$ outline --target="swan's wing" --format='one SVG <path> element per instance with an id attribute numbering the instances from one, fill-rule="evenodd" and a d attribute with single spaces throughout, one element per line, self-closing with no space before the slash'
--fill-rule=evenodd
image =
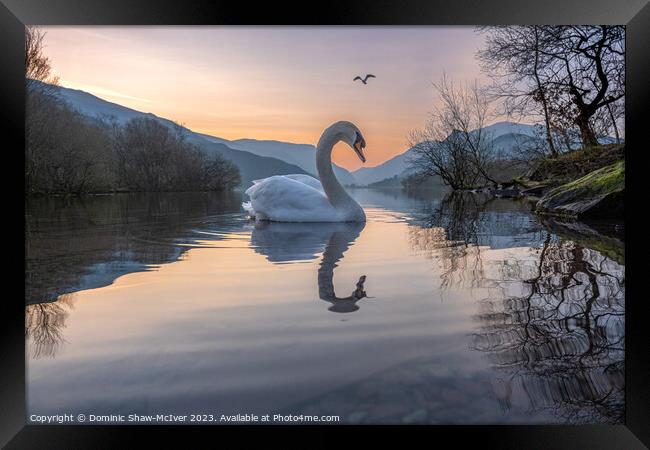
<path id="1" fill-rule="evenodd" d="M 323 192 L 300 181 L 284 176 L 273 176 L 260 181 L 249 188 L 246 192 L 250 197 L 250 207 L 245 207 L 250 213 L 251 209 L 257 219 L 287 222 L 327 222 L 339 220 L 337 212 L 332 206 Z"/>
<path id="2" fill-rule="evenodd" d="M 286 175 L 279 175 L 274 177 L 284 177 L 292 179 L 324 192 L 322 185 L 319 180 L 311 176 L 304 174 L 290 174 Z M 252 181 L 254 185 L 265 181 L 272 177 L 261 179 Z"/>
<path id="3" fill-rule="evenodd" d="M 287 177 L 300 182 L 318 190 L 324 192 L 321 182 L 317 179 L 311 176 L 303 174 L 292 174 L 288 175 L 284 175 Z"/>

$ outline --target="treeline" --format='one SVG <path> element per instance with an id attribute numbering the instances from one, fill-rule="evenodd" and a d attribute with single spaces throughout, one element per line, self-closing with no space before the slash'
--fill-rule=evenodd
<path id="1" fill-rule="evenodd" d="M 153 119 L 145 118 L 136 118 L 122 125 L 115 123 L 88 119 L 59 100 L 52 94 L 32 87 L 28 94 L 26 117 L 26 193 L 31 194 L 78 194 L 100 192 L 131 191 L 198 191 L 231 189 L 240 183 L 238 167 L 218 155 L 209 156 L 183 138 L 182 127 L 170 128 Z"/>
<path id="2" fill-rule="evenodd" d="M 123 124 L 110 120 L 92 119 L 82 115 L 60 99 L 53 85 L 57 80 L 50 75 L 51 69 L 49 59 L 42 54 L 43 33 L 35 27 L 26 27 L 26 84 L 27 88 L 26 111 L 25 188 L 27 194 L 74 194 L 127 191 L 215 191 L 230 189 L 240 184 L 239 170 L 234 164 L 217 154 L 209 155 L 185 139 L 182 126 L 169 127 L 153 119 L 137 118 Z"/>

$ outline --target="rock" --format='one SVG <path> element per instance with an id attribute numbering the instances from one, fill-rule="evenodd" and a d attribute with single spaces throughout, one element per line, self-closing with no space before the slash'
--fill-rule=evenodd
<path id="1" fill-rule="evenodd" d="M 521 193 L 524 196 L 534 196 L 541 197 L 548 188 L 548 185 L 541 184 L 543 185 L 541 185 L 536 186 L 532 187 L 522 190 Z"/>
<path id="2" fill-rule="evenodd" d="M 493 195 L 504 198 L 514 198 L 519 196 L 521 192 L 517 189 L 496 189 L 492 191 Z"/>
<path id="3" fill-rule="evenodd" d="M 545 194 L 536 204 L 536 211 L 540 213 L 575 218 L 595 218 L 622 217 L 624 208 L 625 175 L 624 160 L 598 169 L 578 179 L 554 188 Z"/>
<path id="4" fill-rule="evenodd" d="M 517 181 L 513 180 L 514 181 L 504 182 L 499 184 L 499 188 L 502 189 L 516 189 L 519 183 Z"/>

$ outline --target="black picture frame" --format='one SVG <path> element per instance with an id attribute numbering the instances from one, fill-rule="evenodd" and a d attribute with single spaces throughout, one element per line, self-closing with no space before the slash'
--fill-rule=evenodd
<path id="1" fill-rule="evenodd" d="M 411 1 L 362 0 L 319 3 L 262 3 L 198 0 L 173 1 L 169 0 L 0 0 L 0 31 L 2 44 L 0 74 L 1 123 L 5 126 L 5 140 L 13 142 L 10 151 L 20 156 L 24 143 L 24 24 L 45 25 L 237 25 L 469 25 L 492 24 L 627 24 L 626 59 L 626 167 L 628 188 L 626 218 L 626 365 L 626 412 L 624 425 L 556 426 L 364 426 L 299 426 L 288 431 L 302 435 L 294 438 L 283 437 L 282 443 L 289 444 L 295 439 L 302 446 L 341 445 L 339 432 L 361 431 L 364 435 L 385 441 L 396 433 L 416 434 L 425 443 L 452 442 L 460 446 L 470 442 L 490 448 L 550 449 L 555 448 L 630 449 L 650 447 L 650 371 L 649 328 L 643 321 L 644 297 L 641 282 L 644 270 L 642 259 L 645 250 L 634 237 L 645 222 L 632 216 L 639 210 L 631 207 L 634 194 L 643 193 L 641 157 L 648 145 L 643 133 L 644 115 L 647 104 L 650 76 L 650 8 L 647 0 L 499 0 Z M 6 319 L 2 328 L 0 444 L 9 448 L 76 448 L 131 447 L 134 438 L 155 438 L 170 444 L 175 437 L 187 446 L 197 433 L 217 445 L 226 437 L 238 439 L 238 447 L 247 445 L 251 439 L 263 434 L 269 443 L 287 427 L 219 426 L 216 433 L 212 426 L 50 426 L 26 425 L 25 379 L 24 305 L 13 294 L 2 301 Z M 19 158 L 11 171 L 16 177 L 11 187 L 23 184 Z M 7 275 L 7 284 L 15 278 Z"/>

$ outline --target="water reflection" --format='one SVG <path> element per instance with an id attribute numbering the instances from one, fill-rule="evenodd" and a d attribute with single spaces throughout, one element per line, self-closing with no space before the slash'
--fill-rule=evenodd
<path id="1" fill-rule="evenodd" d="M 346 297 L 338 297 L 335 292 L 333 279 L 334 275 L 334 270 L 344 254 L 356 240 L 365 226 L 365 223 L 277 223 L 264 221 L 255 223 L 251 236 L 251 243 L 256 252 L 265 255 L 268 260 L 273 263 L 291 263 L 310 260 L 316 258 L 319 252 L 323 252 L 318 271 L 318 290 L 320 299 L 330 303 L 329 311 L 341 313 L 355 312 L 359 309 L 357 302 L 367 296 L 364 287 L 366 276 L 361 275 L 352 294 Z"/>
<path id="2" fill-rule="evenodd" d="M 240 198 L 232 193 L 168 193 L 164 194 L 128 194 L 83 198 L 29 198 L 26 204 L 25 335 L 31 343 L 31 358 L 54 358 L 65 342 L 64 331 L 69 314 L 75 300 L 75 292 L 109 285 L 120 276 L 130 273 L 152 270 L 161 264 L 174 261 L 207 236 L 194 233 L 195 228 L 208 225 L 219 229 L 220 233 L 210 235 L 210 240 L 220 240 L 229 230 L 240 229 L 242 220 L 226 213 L 239 210 Z"/>
<path id="3" fill-rule="evenodd" d="M 223 233 L 240 227 L 241 217 L 229 216 L 228 212 L 239 212 L 240 196 L 230 193 L 161 193 L 157 194 L 126 194 L 85 198 L 44 198 L 28 199 L 26 203 L 26 261 L 25 276 L 26 304 L 53 301 L 62 294 L 109 285 L 119 276 L 129 273 L 148 270 L 158 265 L 177 260 L 203 236 L 192 234 L 192 229 L 209 223 Z M 212 235 L 211 239 L 220 239 L 220 235 Z"/>
<path id="4" fill-rule="evenodd" d="M 484 263 L 484 253 L 491 249 L 537 246 L 543 241 L 544 227 L 526 211 L 527 205 L 509 200 L 495 198 L 483 194 L 461 193 L 450 193 L 430 208 L 423 208 L 422 213 L 412 220 L 409 229 L 409 240 L 412 247 L 428 258 L 437 262 L 440 269 L 440 289 L 473 289 L 485 286 L 486 277 Z"/>
<path id="5" fill-rule="evenodd" d="M 25 328 L 25 338 L 31 341 L 31 358 L 54 357 L 65 341 L 63 333 L 68 315 L 68 311 L 73 308 L 73 295 L 61 295 L 57 300 L 58 301 L 27 305 L 26 309 Z"/>
<path id="6" fill-rule="evenodd" d="M 340 415 L 344 423 L 621 423 L 624 411 L 624 258 L 622 236 L 606 237 L 599 233 L 608 224 L 588 225 L 536 218 L 526 203 L 469 194 L 408 197 L 399 191 L 356 190 L 369 218 L 367 224 L 313 224 L 249 223 L 239 211 L 239 199 L 209 195 L 116 196 L 79 201 L 62 199 L 29 203 L 27 216 L 26 333 L 29 354 L 28 389 L 30 412 L 87 411 L 142 413 L 174 412 L 183 414 L 217 408 L 227 412 L 249 411 Z M 329 312 L 358 312 L 342 318 Z M 375 299 L 366 300 L 366 283 Z"/>
<path id="7" fill-rule="evenodd" d="M 548 411 L 561 423 L 622 423 L 624 415 L 624 268 L 618 261 L 622 262 L 622 241 L 600 235 L 584 224 L 563 223 L 551 218 L 538 223 L 514 223 L 508 219 L 510 212 L 499 212 L 490 208 L 490 202 L 468 195 L 452 195 L 446 197 L 430 215 L 409 230 L 410 244 L 441 265 L 440 290 L 466 288 L 488 292 L 488 297 L 479 301 L 478 319 L 480 331 L 472 335 L 470 347 L 485 354 L 499 374 L 492 382 L 492 388 L 504 412 L 517 407 L 537 411 Z M 493 239 L 501 234 L 508 237 L 509 254 L 495 258 L 494 251 L 500 247 Z M 581 245 L 585 240 L 602 251 Z M 516 246 L 524 240 L 527 247 Z M 553 236 L 548 229 L 562 234 Z M 576 240 L 561 239 L 567 236 Z"/>
<path id="8" fill-rule="evenodd" d="M 509 292 L 510 270 L 504 274 L 503 281 L 492 297 L 482 300 L 477 318 L 481 324 L 481 331 L 473 336 L 472 347 L 487 354 L 493 366 L 502 373 L 498 380 L 504 409 L 510 408 L 513 396 L 519 396 L 527 402 L 532 409 L 549 409 L 558 417 L 570 423 L 621 423 L 624 416 L 624 269 L 615 262 L 596 251 L 585 248 L 570 241 L 552 241 L 549 233 L 539 253 L 534 273 L 530 274 L 531 267 L 520 267 L 519 271 L 528 275 L 523 281 L 523 292 L 513 295 Z M 524 264 L 518 260 L 510 264 Z"/>

